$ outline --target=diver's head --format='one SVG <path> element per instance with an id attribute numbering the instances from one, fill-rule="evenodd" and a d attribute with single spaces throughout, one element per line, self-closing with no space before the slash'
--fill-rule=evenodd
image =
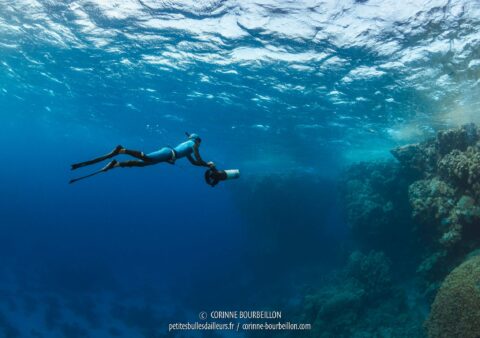
<path id="1" fill-rule="evenodd" d="M 186 136 L 187 135 L 189 140 L 193 140 L 196 144 L 200 144 L 201 143 L 201 139 L 198 134 L 193 133 L 191 134 L 190 134 L 186 132 Z"/>

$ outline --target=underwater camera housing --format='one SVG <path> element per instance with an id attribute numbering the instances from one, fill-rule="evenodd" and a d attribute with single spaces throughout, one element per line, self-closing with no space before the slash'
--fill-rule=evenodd
<path id="1" fill-rule="evenodd" d="M 209 168 L 205 173 L 205 179 L 206 183 L 213 187 L 219 183 L 221 181 L 229 180 L 232 179 L 236 179 L 240 177 L 240 172 L 238 169 L 222 170 L 218 170 L 215 168 Z"/>

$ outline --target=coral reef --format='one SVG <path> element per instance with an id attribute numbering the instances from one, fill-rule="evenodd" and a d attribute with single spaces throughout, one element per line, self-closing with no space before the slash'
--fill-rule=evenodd
<path id="1" fill-rule="evenodd" d="M 405 254 L 411 251 L 409 227 L 411 229 L 411 208 L 408 202 L 408 187 L 414 178 L 403 173 L 398 163 L 391 162 L 364 162 L 352 165 L 345 171 L 340 187 L 342 202 L 352 238 L 355 243 L 355 247 L 361 250 L 377 250 L 385 252 L 391 260 L 405 262 Z"/>
<path id="2" fill-rule="evenodd" d="M 415 181 L 409 188 L 409 199 L 413 209 L 412 215 L 414 219 L 420 223 L 429 225 L 436 224 L 434 227 L 427 227 L 425 232 L 430 234 L 437 229 L 437 234 L 438 242 L 448 248 L 461 240 L 461 233 L 462 225 L 460 224 L 458 215 L 463 212 L 461 208 L 464 204 L 457 200 L 454 188 L 445 182 L 435 177 L 430 179 Z"/>
<path id="3" fill-rule="evenodd" d="M 392 283 L 392 278 L 389 259 L 382 253 L 373 251 L 366 254 L 357 251 L 351 254 L 345 267 L 331 276 L 317 292 L 305 298 L 303 321 L 312 323 L 313 330 L 310 334 L 314 337 L 374 337 L 378 336 L 405 337 L 422 337 L 420 316 L 409 310 L 405 294 L 396 289 Z M 397 313 L 403 313 L 400 317 Z"/>
<path id="4" fill-rule="evenodd" d="M 480 245 L 479 229 L 475 226 L 480 220 L 480 206 L 478 202 L 480 195 L 480 133 L 475 125 L 469 124 L 453 129 L 439 132 L 436 137 L 418 144 L 399 147 L 392 150 L 392 154 L 398 159 L 404 169 L 417 172 L 421 178 L 409 186 L 409 200 L 412 207 L 412 217 L 422 226 L 417 228 L 417 235 L 424 237 L 426 262 L 421 264 L 421 272 L 425 274 L 426 278 L 436 283 L 444 277 L 446 272 L 455 266 L 464 258 L 466 253 L 474 249 Z M 443 264 L 447 268 L 439 269 L 435 268 L 439 264 Z M 436 273 L 429 273 L 428 268 L 432 269 Z M 436 257 L 434 265 L 432 257 Z"/>
<path id="5" fill-rule="evenodd" d="M 445 156 L 455 150 L 459 152 L 465 152 L 470 147 L 474 146 L 479 140 L 480 134 L 474 124 L 468 124 L 457 128 L 439 132 L 436 137 L 425 141 L 421 143 L 405 145 L 392 149 L 391 152 L 396 159 L 406 168 L 416 172 L 423 176 L 429 177 L 437 172 L 438 166 L 438 162 Z"/>
<path id="6" fill-rule="evenodd" d="M 436 165 L 436 159 L 435 142 L 431 140 L 421 145 L 419 144 L 412 144 L 399 147 L 392 149 L 391 152 L 405 167 L 418 174 L 429 173 L 433 171 Z"/>
<path id="7" fill-rule="evenodd" d="M 480 164 L 480 144 L 475 145 L 477 146 L 468 147 L 466 151 L 462 152 L 458 150 L 454 150 L 443 157 L 438 163 L 438 170 L 441 177 L 453 183 L 462 190 L 476 198 L 480 197 L 480 170 L 479 172 Z"/>
<path id="8" fill-rule="evenodd" d="M 413 209 L 412 211 L 412 215 L 418 222 L 429 222 L 433 220 L 441 222 L 448 217 L 455 205 L 454 203 L 455 193 L 454 189 L 446 183 L 434 177 L 433 179 L 419 180 L 410 185 L 409 190 L 409 198 Z"/>
<path id="9" fill-rule="evenodd" d="M 454 150 L 464 151 L 470 146 L 475 145 L 479 138 L 480 134 L 478 131 L 476 126 L 472 123 L 457 128 L 441 131 L 437 135 L 435 144 L 439 155 L 443 156 L 449 153 Z"/>
<path id="10" fill-rule="evenodd" d="M 395 267 L 394 271 L 402 271 L 398 265 L 403 261 L 394 255 L 399 252 L 404 260 L 411 261 L 416 268 L 403 277 L 404 281 L 415 281 L 420 293 L 429 303 L 435 298 L 431 314 L 426 326 L 430 337 L 480 337 L 480 328 L 473 319 L 480 318 L 479 305 L 480 258 L 475 258 L 459 266 L 473 252 L 479 253 L 480 244 L 480 129 L 471 123 L 457 128 L 439 132 L 435 137 L 420 143 L 407 145 L 395 148 L 391 152 L 398 162 L 377 162 L 356 164 L 346 171 L 341 191 L 344 201 L 346 217 L 352 231 L 353 246 L 384 251 Z M 355 278 L 355 283 L 351 282 L 345 284 L 349 292 L 338 292 L 352 304 L 352 309 L 358 308 L 358 298 L 364 300 L 366 296 L 358 290 L 351 291 L 359 282 Z M 413 250 L 401 251 L 402 246 Z M 382 291 L 382 286 L 371 286 Z M 375 313 L 371 308 L 368 313 Z M 361 322 L 367 323 L 364 317 Z M 381 296 L 383 300 L 389 296 Z M 369 266 L 368 271 L 374 271 Z"/>
<path id="11" fill-rule="evenodd" d="M 354 251 L 350 256 L 344 272 L 345 278 L 349 280 L 353 280 L 365 290 L 365 297 L 367 301 L 375 301 L 391 293 L 392 285 L 392 281 L 390 268 L 391 264 L 388 258 L 381 252 L 377 252 L 373 251 L 366 255 L 358 251 Z"/>
<path id="12" fill-rule="evenodd" d="M 446 277 L 439 290 L 431 309 L 431 312 L 425 326 L 426 326 L 429 338 L 476 338 L 480 336 L 480 256 L 476 256 L 471 258 L 456 268 Z"/>
<path id="13" fill-rule="evenodd" d="M 351 332 L 362 313 L 363 299 L 365 291 L 358 284 L 353 281 L 344 281 L 341 283 L 331 283 L 325 286 L 316 294 L 307 296 L 305 300 L 304 309 L 305 314 L 304 321 L 312 324 L 313 331 L 311 336 L 322 337 L 328 337 L 337 336 L 335 337 L 347 336 Z"/>

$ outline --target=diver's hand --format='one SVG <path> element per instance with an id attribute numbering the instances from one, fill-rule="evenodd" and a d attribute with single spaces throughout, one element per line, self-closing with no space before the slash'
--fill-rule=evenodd
<path id="1" fill-rule="evenodd" d="M 207 165 L 210 169 L 214 169 L 215 167 L 215 163 L 210 161 L 210 162 L 207 163 Z"/>

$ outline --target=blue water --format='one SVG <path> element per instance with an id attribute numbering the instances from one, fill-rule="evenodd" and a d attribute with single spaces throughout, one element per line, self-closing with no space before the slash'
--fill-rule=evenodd
<path id="1" fill-rule="evenodd" d="M 127 337 L 155 337 L 165 333 L 168 321 L 196 321 L 199 310 L 285 309 L 301 297 L 303 288 L 317 281 L 344 256 L 347 229 L 336 198 L 336 185 L 342 168 L 355 161 L 390 157 L 388 149 L 432 135 L 438 129 L 478 120 L 480 64 L 478 22 L 480 5 L 468 0 L 415 2 L 373 1 L 176 1 L 136 0 L 98 1 L 0 0 L 0 113 L 2 155 L 0 209 L 1 328 L 13 336 L 72 337 L 109 337 L 120 333 Z M 204 169 L 191 166 L 184 158 L 174 165 L 162 164 L 144 168 L 116 169 L 69 186 L 68 181 L 78 174 L 70 172 L 70 164 L 107 153 L 118 144 L 147 152 L 185 141 L 184 131 L 199 133 L 202 138 L 201 155 L 222 169 L 241 169 L 241 179 L 209 187 L 203 180 Z M 266 177 L 274 180 L 251 194 L 252 189 Z M 100 168 L 102 164 L 79 170 L 79 175 Z M 98 323 L 87 320 L 93 310 L 100 318 Z M 43 311 L 57 314 L 46 320 Z M 95 306 L 84 305 L 84 299 L 91 299 Z M 128 316 L 120 311 L 131 306 Z"/>

